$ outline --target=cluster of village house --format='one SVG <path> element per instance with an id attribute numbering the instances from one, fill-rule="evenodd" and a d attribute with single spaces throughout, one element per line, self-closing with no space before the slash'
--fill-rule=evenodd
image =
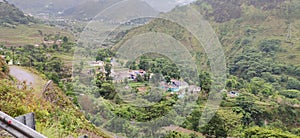
<path id="1" fill-rule="evenodd" d="M 62 46 L 63 40 L 59 39 L 55 41 L 53 40 L 43 41 L 42 45 L 43 44 L 47 46 L 51 46 L 55 44 L 59 46 L 60 48 L 61 44 Z M 33 46 L 38 47 L 40 46 L 40 44 L 36 44 Z"/>
<path id="2" fill-rule="evenodd" d="M 164 82 L 166 81 L 160 82 L 160 88 L 166 91 L 173 93 L 184 94 L 184 93 L 182 90 L 188 89 L 188 92 L 197 93 L 201 92 L 201 88 L 196 86 L 190 86 L 185 82 L 180 80 L 172 79 L 171 79 L 170 83 Z M 126 78 L 130 81 L 137 81 L 137 78 L 139 75 L 143 77 L 147 74 L 147 72 L 141 69 L 137 70 L 128 70 L 116 72 L 112 69 L 111 74 L 111 75 L 114 79 L 115 82 L 121 82 L 125 80 Z M 105 72 L 104 65 L 106 64 L 102 61 L 94 61 L 92 62 L 91 62 L 90 66 L 95 67 L 100 71 Z M 150 79 L 152 75 L 150 73 Z M 114 65 L 113 62 L 112 64 Z M 113 61 L 112 59 L 111 61 Z"/>
<path id="3" fill-rule="evenodd" d="M 201 87 L 195 86 L 189 86 L 186 82 L 179 80 L 173 79 L 172 78 L 170 83 L 164 82 L 166 81 L 160 82 L 160 88 L 166 91 L 179 94 L 180 97 L 183 97 L 186 91 L 185 91 L 187 88 L 187 92 L 192 93 L 198 93 L 201 91 Z M 137 78 L 139 75 L 143 77 L 143 76 L 147 74 L 147 72 L 143 70 L 139 69 L 141 70 L 128 70 L 120 72 L 114 72 L 112 69 L 112 77 L 114 78 L 115 82 L 121 82 L 126 78 L 130 81 L 137 81 Z M 101 71 L 105 72 L 104 65 L 105 63 L 102 61 L 95 61 L 93 62 L 92 62 L 91 66 L 100 68 L 99 69 L 99 71 Z M 229 91 L 227 94 L 227 96 L 232 98 L 235 97 L 239 96 L 239 92 L 237 91 Z M 150 77 L 152 76 L 151 74 Z"/>

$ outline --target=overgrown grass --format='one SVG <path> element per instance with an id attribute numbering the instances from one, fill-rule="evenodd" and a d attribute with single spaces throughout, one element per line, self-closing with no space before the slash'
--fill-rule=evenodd
<path id="1" fill-rule="evenodd" d="M 24 114 L 32 112 L 36 113 L 37 125 L 37 130 L 48 137 L 52 138 L 61 137 L 70 137 L 68 136 L 76 137 L 89 133 L 97 136 L 108 137 L 112 137 L 104 133 L 89 122 L 86 119 L 82 113 L 72 103 L 62 92 L 57 86 L 53 86 L 53 90 L 48 91 L 55 95 L 55 100 L 51 102 L 51 101 L 43 99 L 36 95 L 30 90 L 22 89 L 18 89 L 8 80 L 0 80 L 0 110 L 14 117 Z"/>
<path id="2" fill-rule="evenodd" d="M 59 34 L 63 36 L 67 36 L 72 39 L 74 39 L 73 35 L 72 34 L 54 27 L 49 26 L 41 24 L 33 24 L 31 25 L 19 25 L 14 28 L 4 27 L 0 27 L 0 45 L 11 46 L 17 46 L 30 45 L 41 44 L 43 41 L 43 36 L 39 33 L 39 29 L 43 34 L 43 35 L 48 34 Z"/>

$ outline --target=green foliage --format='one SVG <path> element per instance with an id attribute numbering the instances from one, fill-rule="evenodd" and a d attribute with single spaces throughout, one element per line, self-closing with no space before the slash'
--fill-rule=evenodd
<path id="1" fill-rule="evenodd" d="M 99 95 L 105 98 L 106 99 L 113 99 L 115 97 L 116 93 L 115 89 L 113 84 L 105 82 L 105 83 L 102 84 L 99 91 Z"/>
<path id="2" fill-rule="evenodd" d="M 99 50 L 97 54 L 96 59 L 97 61 L 101 60 L 99 61 L 106 61 L 107 58 L 110 58 L 114 56 L 116 54 L 114 53 L 109 49 L 102 49 L 100 50 Z"/>
<path id="3" fill-rule="evenodd" d="M 237 104 L 238 108 L 235 108 L 234 111 L 240 114 L 241 113 L 243 114 L 242 121 L 242 123 L 246 126 L 250 124 L 252 122 L 259 123 L 261 122 L 263 118 L 261 118 L 264 114 L 265 110 L 255 104 L 255 101 L 258 100 L 253 94 L 245 93 L 246 94 L 241 94 L 241 95 L 237 97 L 236 102 L 236 106 Z"/>
<path id="4" fill-rule="evenodd" d="M 260 78 L 256 78 L 256 77 L 252 79 L 251 79 L 250 83 L 248 87 L 249 92 L 250 92 L 255 95 L 262 94 L 267 97 L 268 96 L 273 95 L 271 94 L 275 94 L 275 90 L 273 89 L 272 85 L 266 82 L 264 82 L 266 81 Z"/>
<path id="5" fill-rule="evenodd" d="M 208 18 L 212 18 L 215 22 L 222 23 L 228 21 L 229 21 L 232 19 L 240 18 L 242 14 L 242 8 L 240 7 L 240 3 L 235 1 L 228 1 L 225 3 L 219 2 L 221 1 L 205 0 L 200 0 L 195 3 L 204 14 L 205 12 L 205 16 Z M 210 7 L 212 8 L 209 8 Z"/>
<path id="6" fill-rule="evenodd" d="M 151 73 L 161 74 L 165 77 L 171 77 L 169 78 L 179 79 L 181 74 L 179 73 L 181 73 L 178 66 L 174 63 L 171 62 L 171 61 L 164 57 L 157 57 L 145 56 L 141 56 L 139 59 L 138 65 L 137 65 L 139 69 L 143 69 L 144 70 Z M 133 63 L 131 69 L 137 69 Z M 135 63 L 137 62 L 132 62 Z M 133 68 L 134 67 L 136 68 Z"/>
<path id="7" fill-rule="evenodd" d="M 144 78 L 140 75 L 138 75 L 137 78 L 137 82 L 143 82 L 144 80 Z"/>
<path id="8" fill-rule="evenodd" d="M 294 78 L 289 78 L 287 82 L 287 84 L 286 88 L 289 89 L 293 89 L 300 90 L 300 81 Z"/>
<path id="9" fill-rule="evenodd" d="M 184 134 L 178 132 L 172 131 L 173 132 L 169 132 L 164 138 L 197 138 L 197 136 L 192 136 Z"/>
<path id="10" fill-rule="evenodd" d="M 171 132 L 166 136 L 164 137 L 167 138 L 182 138 L 182 134 L 181 134 L 177 132 L 173 132 L 175 131 Z"/>
<path id="11" fill-rule="evenodd" d="M 0 58 L 0 79 L 7 78 L 7 77 L 9 73 L 9 68 L 5 61 L 5 59 Z"/>
<path id="12" fill-rule="evenodd" d="M 175 100 L 173 99 L 168 99 L 170 100 L 164 99 L 163 98 L 160 102 L 154 103 L 153 104 L 153 105 L 146 107 L 140 107 L 129 105 L 123 105 L 114 111 L 117 116 L 128 119 L 128 120 L 133 119 L 141 122 L 150 121 L 156 119 L 165 115 L 172 109 L 171 107 L 175 104 Z"/>
<path id="13" fill-rule="evenodd" d="M 184 122 L 182 126 L 189 129 L 196 131 L 199 131 L 200 130 L 199 125 L 200 125 L 199 123 L 202 111 L 200 108 L 196 108 L 196 110 L 195 108 L 189 116 L 188 115 L 186 121 Z"/>
<path id="14" fill-rule="evenodd" d="M 61 79 L 70 77 L 71 75 L 70 69 L 66 67 L 63 62 L 62 59 L 52 55 L 57 54 L 59 50 L 55 51 L 53 51 L 49 46 L 48 48 L 36 47 L 32 45 L 25 45 L 27 46 L 19 47 L 13 47 L 10 49 L 5 49 L 5 51 L 12 53 L 13 53 L 14 57 L 14 62 L 19 61 L 21 66 L 31 67 L 35 68 L 35 69 L 44 74 L 50 79 L 54 81 L 54 82 L 58 84 L 60 80 Z"/>
<path id="15" fill-rule="evenodd" d="M 9 4 L 5 2 L 0 2 L 0 25 L 3 26 L 3 25 L 6 26 L 10 27 L 12 25 L 24 24 L 28 25 L 31 22 L 35 22 L 33 18 L 29 16 L 25 16 L 24 13 L 17 8 L 13 5 Z"/>
<path id="16" fill-rule="evenodd" d="M 106 73 L 107 74 L 105 74 L 107 78 L 109 78 L 111 73 L 112 65 L 111 63 L 105 63 L 105 67 L 104 65 Z"/>
<path id="17" fill-rule="evenodd" d="M 273 69 L 275 65 L 274 66 L 273 58 L 268 56 L 264 56 L 264 54 L 254 49 L 249 49 L 247 50 L 243 50 L 243 52 L 235 58 L 234 62 L 230 65 L 230 73 L 241 77 L 244 79 L 249 80 L 250 78 L 257 77 L 261 77 L 263 72 L 272 72 Z"/>
<path id="18" fill-rule="evenodd" d="M 269 137 L 276 138 L 297 138 L 297 136 L 295 135 L 293 135 L 289 133 L 283 132 L 280 130 L 270 130 L 268 129 L 255 126 L 256 127 L 252 127 L 245 130 L 245 137 L 248 138 L 271 138 Z"/>
<path id="19" fill-rule="evenodd" d="M 277 39 L 278 40 L 263 40 L 259 45 L 261 51 L 268 53 L 272 52 L 276 52 L 280 49 L 281 43 L 281 41 Z"/>
<path id="20" fill-rule="evenodd" d="M 226 137 L 235 136 L 241 132 L 242 123 L 241 121 L 242 117 L 242 114 L 237 114 L 232 111 L 228 110 L 218 110 L 216 114 L 210 121 L 203 129 L 203 133 L 208 135 L 211 137 L 215 136 L 216 137 Z"/>
<path id="21" fill-rule="evenodd" d="M 0 80 L 0 110 L 14 117 L 28 113 L 35 112 L 37 124 L 37 128 L 39 132 L 49 137 L 57 137 L 76 136 L 82 135 L 82 130 L 101 136 L 108 137 L 107 135 L 103 133 L 98 130 L 86 120 L 80 111 L 74 106 L 72 104 L 66 96 L 64 96 L 60 90 L 54 86 L 54 89 L 56 89 L 56 96 L 58 97 L 55 102 L 51 102 L 40 97 L 36 95 L 30 90 L 26 90 L 26 85 L 25 83 L 21 86 L 23 89 L 16 88 L 13 83 L 7 80 Z M 48 132 L 52 130 L 52 134 Z"/>
<path id="22" fill-rule="evenodd" d="M 300 100 L 300 91 L 298 90 L 284 90 L 280 92 L 280 94 L 288 98 L 295 98 L 299 100 Z"/>
<path id="23" fill-rule="evenodd" d="M 199 82 L 200 86 L 204 91 L 209 92 L 211 85 L 212 81 L 209 73 L 207 72 L 200 72 L 199 77 Z"/>

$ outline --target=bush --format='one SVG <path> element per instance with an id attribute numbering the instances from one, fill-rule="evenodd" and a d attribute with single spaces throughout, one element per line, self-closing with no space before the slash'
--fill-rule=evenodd
<path id="1" fill-rule="evenodd" d="M 282 130 L 272 130 L 264 128 L 261 128 L 257 126 L 253 127 L 252 127 L 245 130 L 245 138 L 254 138 L 258 137 L 257 138 L 261 137 L 268 138 L 266 137 L 282 138 L 297 138 L 297 136 L 295 135 L 293 135 L 289 133 L 282 132 Z"/>
<path id="2" fill-rule="evenodd" d="M 285 91 L 281 91 L 280 94 L 288 98 L 295 98 L 300 99 L 300 91 L 296 90 L 283 90 Z"/>
<path id="3" fill-rule="evenodd" d="M 277 52 L 279 50 L 281 43 L 281 41 L 277 39 L 273 40 L 263 40 L 259 45 L 261 51 L 268 53 L 273 52 Z"/>
<path id="4" fill-rule="evenodd" d="M 286 88 L 289 89 L 293 89 L 300 90 L 300 81 L 294 78 L 289 78 L 287 82 L 287 84 Z"/>

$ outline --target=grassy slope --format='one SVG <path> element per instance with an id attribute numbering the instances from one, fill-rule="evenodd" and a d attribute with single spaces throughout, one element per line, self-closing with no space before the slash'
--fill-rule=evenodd
<path id="1" fill-rule="evenodd" d="M 54 27 L 37 23 L 37 22 L 33 17 L 27 16 L 21 11 L 13 5 L 8 3 L 2 2 L 0 2 L 0 45 L 11 46 L 17 46 L 30 45 L 41 44 L 43 41 L 45 35 L 50 34 L 61 34 L 61 36 L 68 36 L 69 38 L 73 38 L 72 34 L 70 33 Z"/>
<path id="2" fill-rule="evenodd" d="M 277 57 L 276 61 L 287 64 L 299 64 L 300 62 L 299 58 L 300 54 L 300 38 L 299 40 L 300 35 L 299 31 L 300 27 L 300 19 L 296 16 L 291 16 L 292 22 L 292 40 L 286 41 L 288 30 L 289 23 L 285 12 L 285 8 L 291 3 L 285 2 L 279 2 L 275 4 L 275 8 L 269 8 L 273 7 L 265 3 L 263 5 L 259 2 L 249 6 L 246 2 L 238 6 L 241 8 L 241 17 L 237 18 L 233 18 L 227 21 L 223 22 L 217 22 L 214 20 L 218 15 L 209 16 L 210 21 L 213 27 L 216 31 L 225 50 L 225 54 L 228 58 L 229 63 L 231 58 L 238 54 L 242 51 L 243 47 L 236 47 L 235 42 L 239 39 L 250 39 L 252 47 L 258 47 L 258 43 L 262 40 L 271 39 L 278 39 L 282 41 L 281 50 L 276 56 Z M 246 32 L 248 29 L 257 31 L 249 36 L 248 36 Z M 294 0 L 292 4 L 300 6 L 300 3 Z M 293 58 L 289 58 L 290 55 L 294 55 L 297 56 Z M 204 7 L 199 6 L 199 10 Z M 227 12 L 231 10 L 226 10 L 222 12 Z M 294 43 L 292 46 L 290 42 Z M 226 35 L 222 35 L 223 32 Z"/>
<path id="3" fill-rule="evenodd" d="M 40 30 L 44 33 L 42 34 L 60 34 L 63 36 L 67 36 L 71 38 L 73 38 L 73 36 L 71 33 L 67 32 L 64 31 L 57 28 L 46 25 L 40 24 L 34 24 L 32 25 L 19 25 L 14 28 L 2 27 L 0 27 L 0 44 L 7 46 L 19 46 L 31 44 L 31 45 L 40 44 L 43 42 L 43 36 L 40 35 L 38 31 L 39 30 Z"/>
<path id="4" fill-rule="evenodd" d="M 200 44 L 196 39 L 196 38 L 192 36 L 190 32 L 188 32 L 182 28 L 178 25 L 166 20 L 156 19 L 148 24 L 135 28 L 130 31 L 112 48 L 114 50 L 118 50 L 122 45 L 135 36 L 142 35 L 140 34 L 151 32 L 158 32 L 166 34 L 171 36 L 177 40 L 183 45 L 187 48 L 188 52 L 189 50 L 194 59 L 192 60 L 196 61 L 200 68 L 204 69 L 208 69 L 206 62 L 201 62 L 203 61 L 207 61 L 207 58 L 205 54 L 203 54 L 204 50 Z M 201 56 L 198 56 L 197 59 L 202 59 L 200 60 L 196 60 L 196 56 L 197 52 L 201 53 Z"/>
<path id="5" fill-rule="evenodd" d="M 0 79 L 8 78 L 9 68 L 5 61 L 3 60 L 5 59 L 0 58 L 0 68 L 1 66 L 0 71 Z"/>
<path id="6" fill-rule="evenodd" d="M 281 51 L 276 55 L 277 59 L 277 62 L 288 64 L 300 64 L 300 19 L 296 16 L 290 17 L 293 19 L 292 26 L 292 38 L 290 41 L 286 41 L 287 34 L 289 25 L 285 16 L 284 9 L 289 3 L 284 3 L 282 0 L 275 4 L 275 9 L 273 4 L 269 4 L 265 2 L 254 2 L 249 4 L 251 0 L 247 0 L 242 2 L 232 1 L 228 1 L 228 5 L 220 9 L 216 8 L 222 5 L 226 5 L 220 0 L 215 1 L 211 0 L 200 0 L 194 6 L 209 20 L 213 28 L 216 32 L 224 49 L 228 64 L 237 55 L 242 52 L 243 46 L 239 47 L 235 45 L 236 41 L 240 40 L 249 39 L 251 42 L 251 46 L 258 47 L 259 41 L 266 39 L 278 39 L 282 41 Z M 190 51 L 194 51 L 193 55 L 196 59 L 195 51 L 205 53 L 203 49 L 195 49 L 195 45 L 201 47 L 200 43 L 194 39 L 188 39 L 193 36 L 191 34 L 183 30 L 179 26 L 168 21 L 164 21 L 156 19 L 148 24 L 141 27 L 134 28 L 125 35 L 123 39 L 114 46 L 114 49 L 117 49 L 128 40 L 135 36 L 148 32 L 158 32 L 165 33 L 175 38 L 187 47 Z M 202 54 L 199 61 L 202 67 L 207 69 L 207 58 Z M 246 33 L 247 29 L 255 30 L 257 32 L 248 36 Z M 293 1 L 293 4 L 300 6 L 299 1 Z M 240 16 L 233 14 L 239 12 Z M 225 12 L 225 16 L 221 14 Z M 205 4 L 200 3 L 204 1 Z M 290 42 L 294 43 L 292 46 Z M 212 9 L 216 6 L 214 10 Z"/>
<path id="7" fill-rule="evenodd" d="M 74 136 L 76 137 L 82 135 L 87 134 L 92 137 L 111 137 L 91 124 L 85 119 L 84 115 L 80 112 L 78 108 L 74 106 L 67 96 L 55 85 L 46 93 L 50 95 L 55 95 L 51 99 L 53 100 L 47 100 L 41 97 L 42 93 L 33 93 L 34 90 L 27 90 L 23 89 L 21 90 L 16 88 L 11 81 L 3 79 L 5 80 L 0 80 L 0 107 L 1 111 L 5 112 L 12 116 L 18 116 L 27 113 L 32 112 L 36 112 L 37 122 L 37 130 L 43 134 L 48 137 L 61 137 Z M 31 70 L 36 76 L 43 76 L 36 71 L 32 69 Z M 37 79 L 46 81 L 40 77 Z"/>

